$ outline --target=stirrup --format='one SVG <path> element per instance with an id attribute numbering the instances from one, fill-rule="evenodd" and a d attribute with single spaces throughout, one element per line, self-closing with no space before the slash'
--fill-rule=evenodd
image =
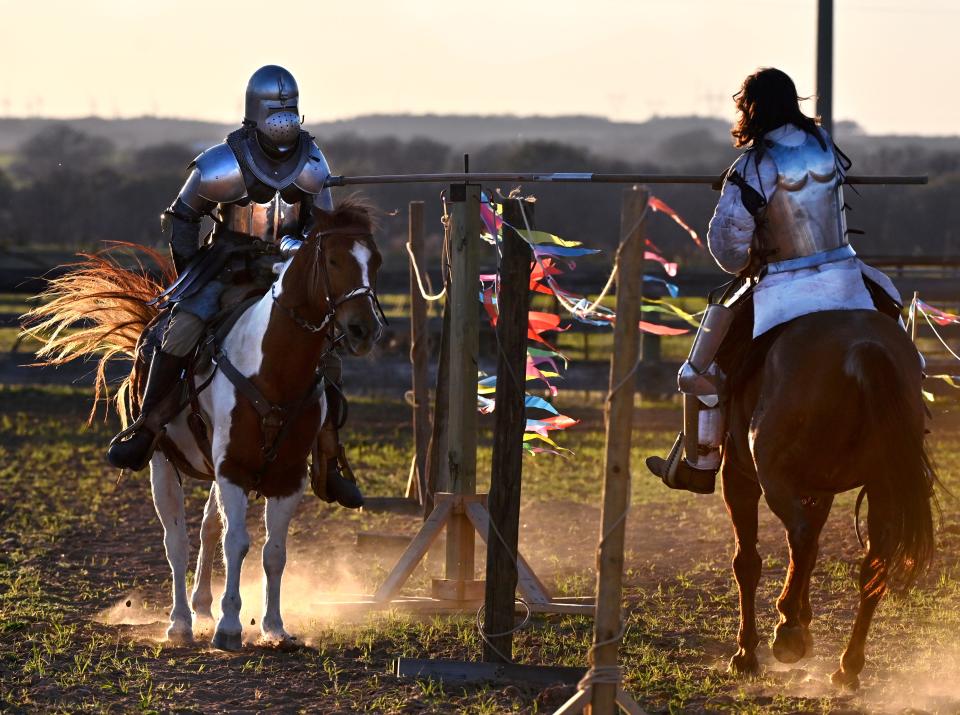
<path id="1" fill-rule="evenodd" d="M 663 481 L 665 485 L 673 489 L 684 490 L 699 494 L 712 494 L 715 490 L 715 486 L 717 470 L 700 469 L 692 466 L 683 459 L 683 433 L 679 433 L 678 437 L 666 459 L 658 457 L 647 457 L 646 464 L 649 470 Z"/>
<path id="2" fill-rule="evenodd" d="M 650 460 L 646 461 L 651 471 L 662 479 L 666 485 L 675 488 L 674 484 L 674 480 L 677 474 L 680 463 L 683 457 L 684 435 L 682 431 L 677 437 L 666 458 L 663 460 L 659 470 L 656 470 L 651 467 Z"/>
<path id="3" fill-rule="evenodd" d="M 115 444 L 124 440 L 143 426 L 146 420 L 146 415 L 142 412 L 133 422 L 114 436 L 109 442 L 108 447 L 111 447 Z"/>
<path id="4" fill-rule="evenodd" d="M 114 447 L 122 447 L 133 440 L 130 435 L 136 435 L 136 431 L 129 428 L 111 440 L 110 446 L 107 451 L 107 457 L 113 466 L 119 467 L 121 470 L 126 469 L 135 472 L 141 471 L 148 466 L 161 440 L 166 432 L 165 428 L 161 428 L 152 434 L 152 438 L 149 444 L 144 451 L 142 456 L 138 462 L 134 464 L 125 464 L 122 466 L 115 463 L 111 458 L 110 454 Z M 149 432 L 149 428 L 142 425 L 140 426 Z"/>
<path id="5" fill-rule="evenodd" d="M 364 505 L 364 497 L 357 484 L 348 465 L 337 460 L 328 461 L 325 483 L 326 500 L 329 504 L 335 502 L 346 508 L 359 509 Z"/>

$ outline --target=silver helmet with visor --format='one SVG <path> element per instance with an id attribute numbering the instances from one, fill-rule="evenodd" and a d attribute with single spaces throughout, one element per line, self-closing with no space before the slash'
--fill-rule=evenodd
<path id="1" fill-rule="evenodd" d="M 298 86 L 292 74 L 284 68 L 276 65 L 268 65 L 258 69 L 251 77 L 246 88 L 245 113 L 244 122 L 256 128 L 258 139 L 266 153 L 279 157 L 287 156 L 296 149 L 299 143 L 301 124 L 298 104 L 299 96 Z"/>

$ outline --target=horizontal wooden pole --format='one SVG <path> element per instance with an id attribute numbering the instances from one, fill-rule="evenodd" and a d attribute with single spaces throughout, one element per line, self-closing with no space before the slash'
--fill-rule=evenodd
<path id="1" fill-rule="evenodd" d="M 489 182 L 542 183 L 678 184 L 690 184 L 709 185 L 719 188 L 721 178 L 716 175 L 674 174 L 609 174 L 577 172 L 531 173 L 451 173 L 339 176 L 329 176 L 325 183 L 327 187 L 358 185 L 426 183 L 478 183 Z M 851 175 L 846 177 L 846 183 L 862 185 L 920 185 L 929 183 L 926 175 Z"/>

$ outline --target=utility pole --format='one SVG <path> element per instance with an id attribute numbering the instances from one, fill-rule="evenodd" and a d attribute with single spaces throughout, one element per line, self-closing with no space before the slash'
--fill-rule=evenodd
<path id="1" fill-rule="evenodd" d="M 833 0 L 818 0 L 817 35 L 816 112 L 820 117 L 822 127 L 832 135 L 833 129 L 833 25 L 834 18 Z"/>

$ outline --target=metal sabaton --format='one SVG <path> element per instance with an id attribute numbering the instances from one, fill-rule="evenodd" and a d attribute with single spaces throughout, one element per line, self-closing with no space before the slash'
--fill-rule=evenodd
<path id="1" fill-rule="evenodd" d="M 704 184 L 719 188 L 723 178 L 715 175 L 675 174 L 608 174 L 577 172 L 532 173 L 440 173 L 350 176 L 328 176 L 324 187 L 337 187 L 353 185 L 395 184 L 418 183 L 484 183 L 488 182 L 543 183 L 677 184 Z M 921 185 L 929 182 L 926 175 L 852 175 L 846 177 L 846 183 L 862 185 Z"/>

